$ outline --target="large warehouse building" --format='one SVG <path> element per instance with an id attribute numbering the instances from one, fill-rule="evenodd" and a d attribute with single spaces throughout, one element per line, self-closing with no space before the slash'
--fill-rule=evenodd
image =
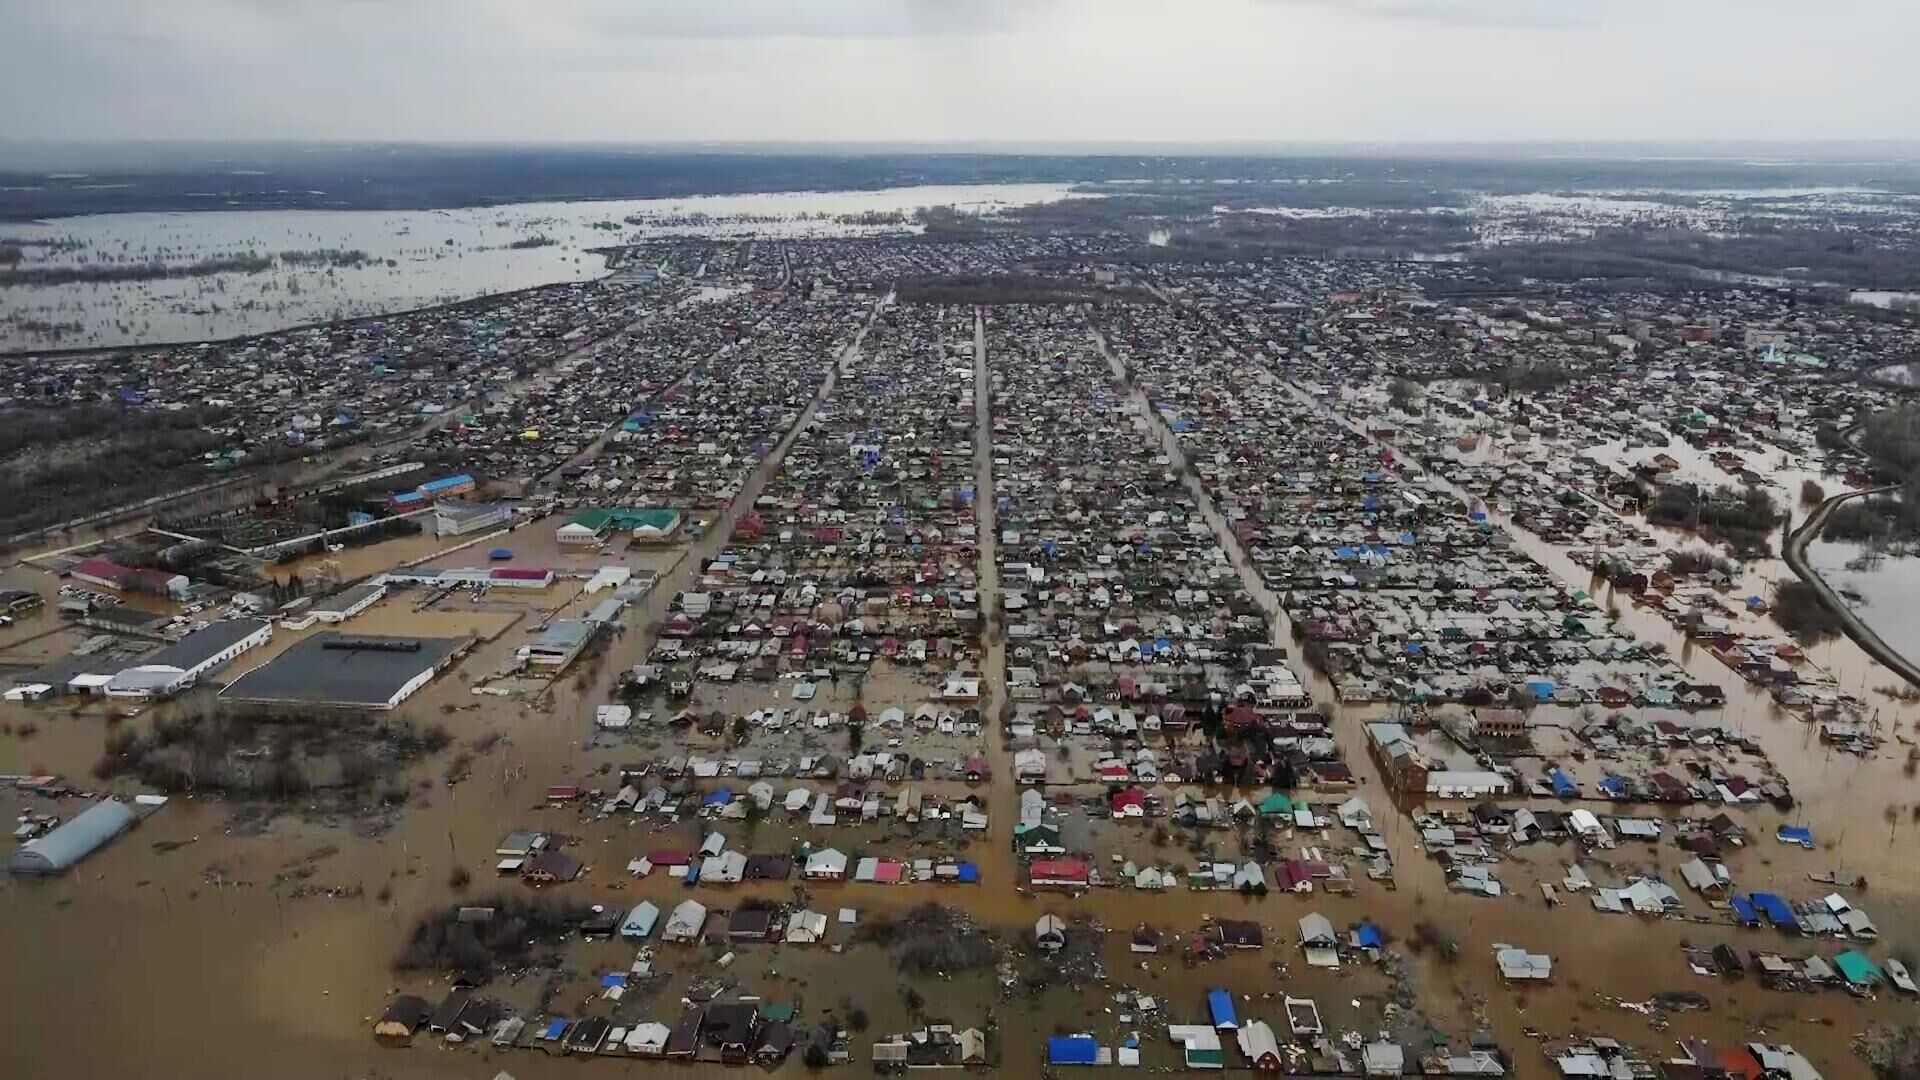
<path id="1" fill-rule="evenodd" d="M 305 705 L 376 710 L 392 709 L 430 682 L 459 652 L 468 639 L 357 635 L 328 631 L 315 634 L 234 681 L 221 695 L 223 701 L 253 704 Z"/>

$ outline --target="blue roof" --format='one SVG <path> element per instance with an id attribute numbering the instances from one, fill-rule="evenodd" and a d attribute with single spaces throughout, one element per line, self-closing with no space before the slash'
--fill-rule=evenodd
<path id="1" fill-rule="evenodd" d="M 1209 1011 L 1216 1028 L 1233 1028 L 1238 1026 L 1234 1004 L 1230 993 L 1221 987 L 1208 990 L 1207 996 Z"/>
<path id="2" fill-rule="evenodd" d="M 1731 906 L 1736 916 L 1741 922 L 1749 924 L 1756 924 L 1760 921 L 1758 915 L 1751 904 L 1745 898 L 1735 894 L 1731 899 Z"/>
<path id="3" fill-rule="evenodd" d="M 1598 786 L 1607 794 L 1617 796 L 1626 794 L 1627 786 L 1624 780 L 1617 776 L 1609 774 L 1600 779 Z"/>
<path id="4" fill-rule="evenodd" d="M 1088 1035 L 1050 1036 L 1046 1044 L 1049 1064 L 1070 1065 L 1091 1065 L 1096 1062 L 1098 1047 L 1093 1037 Z"/>
<path id="5" fill-rule="evenodd" d="M 1353 936 L 1356 944 L 1362 948 L 1376 948 L 1382 946 L 1383 938 L 1380 928 L 1370 922 L 1363 922 L 1356 929 Z"/>
<path id="6" fill-rule="evenodd" d="M 555 1017 L 546 1025 L 541 1037 L 545 1039 L 557 1039 L 566 1029 L 568 1022 L 565 1018 Z"/>
<path id="7" fill-rule="evenodd" d="M 1814 838 L 1810 828 L 1803 826 L 1795 826 L 1783 824 L 1777 828 L 1777 839 L 1784 842 L 1795 843 L 1808 847 L 1812 847 L 1814 843 Z"/>
<path id="8" fill-rule="evenodd" d="M 1754 908 L 1764 915 L 1767 921 L 1777 926 L 1797 927 L 1798 923 L 1788 903 L 1778 895 L 1764 892 L 1754 892 L 1749 898 Z"/>
<path id="9" fill-rule="evenodd" d="M 730 788 L 722 787 L 707 795 L 703 801 L 703 805 L 723 805 L 731 801 L 732 795 Z"/>
<path id="10" fill-rule="evenodd" d="M 1556 767 L 1549 774 L 1549 779 L 1556 795 L 1567 796 L 1577 793 L 1577 786 L 1573 780 Z"/>
<path id="11" fill-rule="evenodd" d="M 470 475 L 462 473 L 426 482 L 420 485 L 420 491 L 431 492 L 457 486 L 473 484 L 473 479 Z"/>
<path id="12" fill-rule="evenodd" d="M 964 883 L 977 883 L 980 878 L 978 865 L 970 861 L 961 861 L 957 867 L 957 881 Z"/>

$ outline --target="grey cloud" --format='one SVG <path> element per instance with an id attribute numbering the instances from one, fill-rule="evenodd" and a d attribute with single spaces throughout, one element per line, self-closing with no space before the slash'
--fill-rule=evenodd
<path id="1" fill-rule="evenodd" d="M 1322 7 L 1350 14 L 1391 19 L 1406 19 L 1466 27 L 1579 28 L 1597 26 L 1602 19 L 1601 3 L 1584 0 L 1267 0 L 1281 5 Z"/>

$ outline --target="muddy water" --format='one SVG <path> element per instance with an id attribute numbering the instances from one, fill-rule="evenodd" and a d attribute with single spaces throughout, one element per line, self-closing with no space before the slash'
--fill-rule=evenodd
<path id="1" fill-rule="evenodd" d="M 1807 547 L 1807 558 L 1826 581 L 1843 594 L 1860 597 L 1851 605 L 1887 642 L 1907 656 L 1920 656 L 1920 559 L 1869 550 L 1866 544 L 1820 539 Z"/>
<path id="2" fill-rule="evenodd" d="M 402 714 L 445 723 L 459 740 L 503 730 L 511 741 L 475 762 L 472 779 L 450 789 L 438 783 L 444 760 L 421 767 L 415 801 L 393 832 L 362 841 L 335 824 L 284 817 L 259 836 L 228 833 L 226 806 L 180 799 L 61 880 L 0 882 L 0 945 L 11 961 L 0 978 L 0 1077 L 255 1075 L 265 1061 L 285 1077 L 477 1077 L 505 1068 L 520 1077 L 580 1076 L 583 1069 L 642 1073 L 661 1066 L 569 1063 L 528 1052 L 500 1055 L 377 1048 L 366 1024 L 396 984 L 432 995 L 424 979 L 397 980 L 388 963 L 416 915 L 446 902 L 452 866 L 482 867 L 502 831 L 527 824 L 577 835 L 595 870 L 572 895 L 625 902 L 687 895 L 668 878 L 629 882 L 618 868 L 658 839 L 630 821 L 590 822 L 543 804 L 544 785 L 566 776 L 590 777 L 628 753 L 584 748 L 582 722 L 619 670 L 643 657 L 669 601 L 719 549 L 815 410 L 807 409 L 703 539 L 668 573 L 594 675 L 559 680 L 541 703 L 474 699 L 457 674 L 425 689 Z M 1083 996 L 1063 990 L 995 1006 L 981 980 L 917 980 L 933 1014 L 972 1024 L 994 1006 L 1003 1023 L 1002 1061 L 1019 1076 L 1033 1073 L 1043 1037 L 1058 1028 L 1093 1031 L 1109 1044 L 1130 1028 L 1149 1036 L 1148 1063 L 1172 1060 L 1154 1025 L 1123 1026 L 1098 991 L 1128 985 L 1163 999 L 1173 1020 L 1195 1020 L 1205 988 L 1219 984 L 1249 998 L 1242 1011 L 1278 1023 L 1277 992 L 1315 997 L 1330 1024 L 1372 1031 L 1388 1026 L 1378 1006 L 1387 981 L 1374 971 L 1310 972 L 1292 945 L 1299 916 L 1318 910 L 1340 925 L 1371 917 L 1404 941 L 1424 919 L 1456 933 L 1462 952 L 1451 964 L 1425 953 L 1414 961 L 1421 1011 L 1455 1037 L 1485 1022 L 1519 1060 L 1519 1076 L 1544 1075 L 1544 1064 L 1523 1030 L 1604 1032 L 1658 1050 L 1683 1033 L 1729 1042 L 1764 1036 L 1800 1046 L 1832 1077 L 1862 1075 L 1844 1045 L 1863 1017 L 1904 1015 L 1891 1000 L 1864 1006 L 1836 992 L 1796 997 L 1696 978 L 1681 964 L 1680 941 L 1800 951 L 1775 934 L 1595 914 L 1576 902 L 1550 910 L 1528 893 L 1494 901 L 1453 895 L 1378 781 L 1361 741 L 1359 721 L 1378 710 L 1341 709 L 1335 731 L 1383 828 L 1399 876 L 1397 892 L 1363 881 L 1355 898 L 1101 891 L 1079 897 L 1021 895 L 1008 845 L 1016 796 L 1006 751 L 991 737 L 993 832 L 970 847 L 987 880 L 976 890 L 846 885 L 813 889 L 815 906 L 848 904 L 871 914 L 934 899 L 959 904 L 1011 937 L 1025 935 L 1043 911 L 1091 918 L 1114 931 L 1103 942 L 1109 984 Z M 1802 896 L 1814 893 L 1803 874 L 1830 859 L 1875 879 L 1865 899 L 1891 948 L 1913 940 L 1916 918 L 1909 824 L 1887 829 L 1874 802 L 1914 788 L 1892 759 L 1865 761 L 1822 754 L 1800 721 L 1779 714 L 1706 655 L 1688 655 L 1681 642 L 1674 651 L 1696 676 L 1730 685 L 1729 716 L 1763 739 L 1808 804 L 1805 818 L 1835 851 L 1785 854 L 1763 838 L 1735 864 L 1743 886 L 1774 881 Z M 804 972 L 810 1011 L 852 994 L 873 1012 L 876 1033 L 906 1024 L 893 974 L 873 949 L 779 961 L 784 976 Z M 976 471 L 981 585 L 988 607 L 986 665 L 989 716 L 1004 698 L 996 591 L 990 393 L 983 323 L 976 319 Z M 102 742 L 104 719 L 2 706 L 0 720 L 37 719 L 38 735 L 0 734 L 0 771 L 55 771 L 84 778 Z M 1269 928 L 1269 948 L 1198 968 L 1125 952 L 1122 933 L 1142 920 L 1178 933 L 1209 915 L 1254 918 Z M 1523 945 L 1556 956 L 1556 985 L 1520 993 L 1499 986 L 1489 954 L 1494 941 Z M 1668 1032 L 1598 999 L 1599 991 L 1634 1001 L 1676 987 L 1709 995 L 1713 1011 L 1679 1017 Z M 290 899 L 268 884 L 291 861 L 328 844 L 341 850 L 317 862 L 313 883 L 363 888 L 358 899 Z M 1569 849 L 1536 849 L 1499 869 L 1504 880 L 1554 879 Z M 1622 603 L 1637 632 L 1655 641 L 1677 636 L 1663 620 Z M 1543 544 L 1529 550 L 1574 582 L 1586 573 Z M 734 891 L 733 897 L 792 894 L 786 884 Z M 1222 530 L 1216 507 L 1197 499 L 1210 524 Z M 728 893 L 700 889 L 704 902 L 727 904 Z M 152 847 L 160 839 L 187 844 L 166 854 Z M 87 1038 L 63 1037 L 77 1021 L 87 1024 Z M 815 404 L 829 399 L 838 377 L 828 377 Z M 867 1048 L 856 1038 L 856 1070 Z"/>

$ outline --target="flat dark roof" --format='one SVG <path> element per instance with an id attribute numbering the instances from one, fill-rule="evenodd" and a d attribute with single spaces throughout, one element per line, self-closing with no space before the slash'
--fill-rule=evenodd
<path id="1" fill-rule="evenodd" d="M 290 703 L 344 706 L 385 707 L 411 679 L 442 664 L 463 644 L 465 639 L 350 634 L 328 631 L 311 636 L 232 683 L 221 696 L 231 701 Z"/>

